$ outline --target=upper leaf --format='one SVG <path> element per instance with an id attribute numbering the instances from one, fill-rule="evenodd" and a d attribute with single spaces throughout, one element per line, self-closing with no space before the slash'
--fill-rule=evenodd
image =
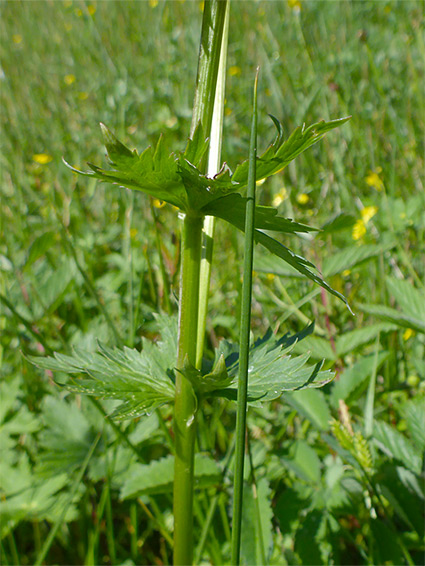
<path id="1" fill-rule="evenodd" d="M 280 171 L 285 167 L 300 154 L 323 138 L 326 132 L 343 124 L 348 121 L 351 117 L 347 117 L 327 122 L 323 120 L 306 128 L 305 125 L 296 128 L 286 141 L 283 141 L 283 131 L 280 123 L 275 117 L 271 116 L 278 132 L 274 141 L 257 160 L 256 169 L 256 175 L 257 181 L 264 179 Z M 246 185 L 248 177 L 248 160 L 238 165 L 232 177 L 233 183 L 238 183 L 242 186 Z"/>

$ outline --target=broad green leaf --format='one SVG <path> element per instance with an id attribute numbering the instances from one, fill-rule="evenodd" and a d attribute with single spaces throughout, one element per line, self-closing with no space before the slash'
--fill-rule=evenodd
<path id="1" fill-rule="evenodd" d="M 287 451 L 287 452 L 278 454 L 280 460 L 286 468 L 294 473 L 296 477 L 310 484 L 312 483 L 319 484 L 321 480 L 321 462 L 315 450 L 304 440 L 298 440 L 295 442 L 291 442 Z"/>
<path id="2" fill-rule="evenodd" d="M 257 160 L 256 170 L 257 170 L 256 181 L 264 179 L 280 171 L 285 167 L 300 154 L 317 142 L 322 139 L 326 132 L 343 124 L 348 121 L 350 117 L 335 120 L 328 122 L 322 121 L 312 125 L 306 129 L 304 125 L 296 128 L 286 141 L 283 142 L 282 127 L 279 121 L 272 117 L 272 119 L 277 129 L 277 136 L 274 141 Z M 232 177 L 233 182 L 245 187 L 248 177 L 248 161 L 245 161 L 237 167 Z"/>
<path id="3" fill-rule="evenodd" d="M 345 247 L 342 251 L 330 255 L 324 259 L 322 269 L 325 276 L 330 277 L 348 269 L 351 269 L 357 265 L 386 251 L 394 247 L 396 243 L 390 243 L 388 244 L 367 245 L 359 246 L 358 245 Z"/>
<path id="4" fill-rule="evenodd" d="M 389 293 L 394 297 L 404 314 L 415 319 L 422 321 L 424 327 L 425 325 L 425 291 L 416 289 L 411 282 L 401 279 L 397 279 L 394 277 L 387 277 L 386 282 Z"/>
<path id="5" fill-rule="evenodd" d="M 327 431 L 330 427 L 331 414 L 323 392 L 311 389 L 306 389 L 302 391 L 291 393 L 286 393 L 284 396 L 285 401 L 289 403 L 293 407 L 300 413 L 306 417 L 314 426 L 320 430 Z"/>
<path id="6" fill-rule="evenodd" d="M 367 385 L 367 383 L 372 373 L 375 362 L 375 354 L 363 357 L 353 365 L 343 371 L 333 382 L 330 397 L 330 401 L 334 408 L 338 408 L 338 404 L 340 399 L 344 400 L 348 405 L 363 392 Z M 378 353 L 377 364 L 377 370 L 382 364 L 389 356 L 389 351 Z"/>
<path id="7" fill-rule="evenodd" d="M 258 481 L 255 494 L 252 486 L 247 484 L 244 487 L 244 492 L 242 512 L 241 553 L 241 564 L 250 565 L 255 566 L 259 564 L 264 564 L 264 557 L 267 562 L 272 539 L 272 520 L 273 514 L 271 506 L 272 499 L 270 487 L 266 478 L 262 478 Z"/>
<path id="8" fill-rule="evenodd" d="M 42 450 L 39 456 L 37 470 L 43 476 L 51 477 L 63 472 L 70 473 L 81 466 L 94 439 L 95 433 L 82 412 L 74 403 L 67 403 L 67 401 L 48 396 L 44 401 L 42 415 L 45 425 L 39 440 Z"/>
<path id="9" fill-rule="evenodd" d="M 174 476 L 174 456 L 170 455 L 166 457 L 146 465 L 138 464 L 134 464 L 129 471 L 128 476 L 120 493 L 121 500 L 136 497 L 143 495 L 168 493 L 172 492 Z M 209 487 L 222 481 L 222 473 L 217 463 L 211 457 L 201 454 L 195 454 L 194 489 L 199 489 Z"/>
<path id="10" fill-rule="evenodd" d="M 240 230 L 244 232 L 247 199 L 238 193 L 223 196 L 211 202 L 200 211 L 203 213 L 220 218 L 232 224 Z M 259 230 L 267 230 L 285 233 L 309 232 L 316 231 L 318 229 L 294 222 L 292 219 L 285 218 L 278 215 L 278 210 L 272 207 L 256 205 L 255 212 L 255 227 Z"/>
<path id="11" fill-rule="evenodd" d="M 405 557 L 399 542 L 397 539 L 397 533 L 392 529 L 382 519 L 377 518 L 371 520 L 370 525 L 373 538 L 372 555 L 373 564 L 401 564 L 405 563 Z"/>
<path id="12" fill-rule="evenodd" d="M 420 397 L 411 399 L 404 404 L 402 408 L 402 413 L 407 422 L 408 428 L 413 440 L 419 451 L 423 452 L 425 449 L 425 398 L 418 396 Z"/>
<path id="13" fill-rule="evenodd" d="M 422 538 L 424 533 L 423 511 L 425 498 L 424 497 L 423 490 L 418 493 L 409 483 L 403 481 L 403 477 L 399 472 L 404 469 L 404 474 L 411 474 L 420 491 L 420 487 L 414 475 L 408 470 L 386 463 L 379 469 L 378 479 L 378 486 L 384 496 L 389 502 L 392 508 L 395 512 L 405 523 L 410 528 L 415 529 Z"/>
<path id="14" fill-rule="evenodd" d="M 391 331 L 395 329 L 394 325 L 386 323 L 376 323 L 378 324 L 373 324 L 366 327 L 347 332 L 336 339 L 336 346 L 337 356 L 342 357 L 351 352 L 358 347 L 369 342 L 374 339 L 375 339 L 378 333 Z"/>
<path id="15" fill-rule="evenodd" d="M 326 536 L 326 516 L 322 511 L 316 510 L 311 510 L 305 517 L 297 531 L 294 543 L 295 549 L 301 560 L 301 564 L 312 565 L 320 565 L 325 563 L 322 556 L 320 543 Z"/>
<path id="16" fill-rule="evenodd" d="M 337 358 L 336 352 L 333 349 L 329 340 L 319 337 L 314 336 L 310 336 L 303 341 L 299 343 L 294 347 L 297 352 L 306 352 L 310 353 L 313 358 L 318 359 L 336 360 Z"/>
<path id="17" fill-rule="evenodd" d="M 359 304 L 358 306 L 359 310 L 376 317 L 403 328 L 410 328 L 421 333 L 425 333 L 425 318 L 419 318 L 415 314 L 414 316 L 403 313 L 396 309 L 384 305 L 368 304 Z"/>
<path id="18" fill-rule="evenodd" d="M 75 349 L 72 356 L 56 353 L 54 358 L 28 357 L 32 362 L 40 368 L 63 372 L 72 376 L 76 374 L 85 374 L 84 378 L 72 378 L 65 386 L 72 391 L 105 399 L 114 399 L 123 401 L 110 416 L 119 419 L 132 418 L 149 413 L 165 403 L 173 402 L 175 389 L 173 369 L 175 364 L 177 344 L 177 326 L 175 318 L 157 315 L 162 341 L 154 343 L 143 338 L 143 348 L 141 352 L 126 347 L 122 350 L 99 345 L 98 352 L 93 353 Z"/>
<path id="19" fill-rule="evenodd" d="M 404 465 L 407 468 L 417 474 L 421 473 L 422 463 L 422 457 L 420 451 L 400 432 L 383 421 L 374 421 L 373 436 L 379 447 L 385 454 Z"/>

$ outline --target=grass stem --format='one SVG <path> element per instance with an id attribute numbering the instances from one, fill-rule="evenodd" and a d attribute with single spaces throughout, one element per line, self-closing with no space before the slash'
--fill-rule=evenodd
<path id="1" fill-rule="evenodd" d="M 242 512 L 244 460 L 246 427 L 249 349 L 251 313 L 253 256 L 255 221 L 255 202 L 257 135 L 257 96 L 258 68 L 254 86 L 253 113 L 251 131 L 249 158 L 249 167 L 245 227 L 244 272 L 243 279 L 240 336 L 239 374 L 238 387 L 236 433 L 235 466 L 232 535 L 232 564 L 237 566 L 240 562 L 240 551 Z"/>

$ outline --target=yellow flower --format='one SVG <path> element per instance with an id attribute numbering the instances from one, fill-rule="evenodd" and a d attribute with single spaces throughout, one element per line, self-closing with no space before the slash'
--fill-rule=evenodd
<path id="1" fill-rule="evenodd" d="M 12 37 L 12 39 L 15 44 L 19 44 L 21 43 L 23 38 L 22 37 L 20 34 L 14 34 Z"/>
<path id="2" fill-rule="evenodd" d="M 95 14 L 96 10 L 96 6 L 92 5 L 89 5 L 87 9 L 90 16 L 93 16 Z"/>
<path id="3" fill-rule="evenodd" d="M 344 277 L 348 277 L 351 273 L 351 270 L 349 269 L 347 269 L 343 271 L 342 274 Z"/>
<path id="4" fill-rule="evenodd" d="M 77 16 L 78 17 L 82 17 L 83 15 L 83 13 L 81 9 L 79 7 L 78 9 L 74 9 L 76 10 L 74 11 Z"/>
<path id="5" fill-rule="evenodd" d="M 241 68 L 238 66 L 231 66 L 229 69 L 229 75 L 232 76 L 237 76 L 241 75 Z"/>
<path id="6" fill-rule="evenodd" d="M 166 202 L 159 199 L 154 199 L 153 201 L 153 205 L 157 208 L 163 208 L 161 207 L 165 206 Z"/>
<path id="7" fill-rule="evenodd" d="M 356 241 L 361 239 L 366 233 L 366 226 L 363 220 L 359 219 L 360 220 L 357 220 L 353 227 L 352 234 L 352 239 Z"/>
<path id="8" fill-rule="evenodd" d="M 87 99 L 89 96 L 90 95 L 86 92 L 82 91 L 78 93 L 78 99 L 82 101 L 87 100 Z"/>
<path id="9" fill-rule="evenodd" d="M 285 187 L 282 187 L 273 199 L 272 203 L 274 207 L 278 207 L 287 197 L 288 195 L 287 191 Z"/>
<path id="10" fill-rule="evenodd" d="M 404 331 L 403 335 L 403 339 L 406 341 L 410 339 L 411 337 L 415 335 L 414 329 L 408 328 Z"/>
<path id="11" fill-rule="evenodd" d="M 367 206 L 369 207 L 364 207 L 361 211 L 361 215 L 363 221 L 366 226 L 368 223 L 371 219 L 378 211 L 378 207 L 374 206 Z"/>
<path id="12" fill-rule="evenodd" d="M 155 8 L 158 4 L 158 0 L 149 0 L 149 4 L 151 8 Z"/>
<path id="13" fill-rule="evenodd" d="M 275 278 L 275 274 L 271 273 L 268 273 L 266 276 L 267 280 L 269 281 L 273 281 Z"/>
<path id="14" fill-rule="evenodd" d="M 288 0 L 288 3 L 289 7 L 293 9 L 294 11 L 299 13 L 301 9 L 301 4 L 300 0 Z"/>
<path id="15" fill-rule="evenodd" d="M 32 157 L 33 161 L 41 165 L 43 165 L 47 164 L 53 160 L 53 157 L 49 155 L 44 153 L 39 153 L 41 154 L 34 154 Z"/>
<path id="16" fill-rule="evenodd" d="M 310 199 L 310 197 L 305 193 L 301 193 L 297 195 L 296 199 L 299 204 L 304 205 L 308 203 Z"/>
<path id="17" fill-rule="evenodd" d="M 64 80 L 65 84 L 69 86 L 73 84 L 74 83 L 76 79 L 75 75 L 71 74 L 67 74 L 69 75 L 65 75 Z"/>
<path id="18" fill-rule="evenodd" d="M 382 180 L 379 175 L 383 172 L 381 167 L 377 167 L 374 171 L 369 171 L 369 173 L 366 177 L 365 180 L 366 182 L 369 186 L 374 188 L 378 191 L 382 191 L 384 187 L 383 181 Z"/>

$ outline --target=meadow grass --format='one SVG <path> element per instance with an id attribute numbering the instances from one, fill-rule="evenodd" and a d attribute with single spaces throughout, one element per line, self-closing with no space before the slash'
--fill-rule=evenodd
<path id="1" fill-rule="evenodd" d="M 165 133 L 169 151 L 184 147 L 189 132 L 202 11 L 198 2 L 73 2 L 4 2 L 1 7 L 1 192 L 1 342 L 4 452 L 2 478 L 13 472 L 23 487 L 46 483 L 45 492 L 37 492 L 32 515 L 4 479 L 2 490 L 16 507 L 0 509 L 6 519 L 1 548 L 4 563 L 34 564 L 50 526 L 59 516 L 53 500 L 64 501 L 71 493 L 61 475 L 76 470 L 65 466 L 54 486 L 48 463 L 38 456 L 53 451 L 52 430 L 66 403 L 66 422 L 76 427 L 81 406 L 80 433 L 91 441 L 81 447 L 80 465 L 96 436 L 90 439 L 90 426 L 105 426 L 111 457 L 101 452 L 74 500 L 65 523 L 61 523 L 47 563 L 167 563 L 171 555 L 171 500 L 168 494 L 131 501 L 118 500 L 120 459 L 129 464 L 132 457 L 86 400 L 65 399 L 46 375 L 27 363 L 20 353 L 63 351 L 71 346 L 95 349 L 96 341 L 140 347 L 142 336 L 156 337 L 157 327 L 151 313 L 169 309 L 176 313 L 179 265 L 178 225 L 174 211 L 138 194 L 75 178 L 63 165 L 62 158 L 83 169 L 85 160 L 100 164 L 104 157 L 97 133 L 98 122 L 106 123 L 128 146 L 143 149 Z M 352 317 L 342 304 L 257 249 L 253 286 L 253 330 L 259 337 L 270 326 L 281 333 L 298 331 L 314 318 L 316 335 L 297 345 L 300 352 L 307 349 L 343 374 L 367 357 L 382 354 L 370 375 L 344 397 L 353 421 L 360 427 L 374 416 L 400 434 L 409 434 L 404 402 L 424 395 L 423 333 L 408 324 L 396 326 L 361 305 L 374 304 L 406 311 L 387 278 L 405 279 L 420 293 L 424 284 L 424 184 L 423 4 L 417 1 L 359 2 L 235 2 L 231 8 L 223 155 L 231 168 L 247 157 L 253 70 L 261 65 L 263 90 L 258 99 L 258 149 L 264 149 L 275 133 L 267 112 L 281 119 L 287 135 L 298 125 L 351 114 L 353 118 L 256 190 L 260 204 L 277 204 L 282 215 L 326 229 L 320 236 L 290 241 L 295 250 L 319 265 L 334 287 L 346 295 L 357 316 Z M 287 395 L 283 402 L 250 413 L 253 471 L 264 501 L 271 492 L 276 515 L 273 521 L 274 552 L 270 564 L 309 564 L 318 557 L 325 564 L 332 534 L 318 545 L 320 555 L 308 554 L 303 545 L 319 519 L 314 509 L 305 519 L 282 511 L 306 498 L 309 485 L 317 486 L 320 469 L 329 481 L 331 451 L 323 436 L 330 433 L 328 417 L 339 417 L 336 388 L 343 389 L 342 381 L 329 386 L 312 402 Z M 207 358 L 222 336 L 238 341 L 243 239 L 228 226 L 218 222 L 207 334 Z M 369 542 L 380 535 L 390 553 L 391 528 L 395 527 L 415 558 L 422 548 L 388 499 L 377 510 L 387 509 L 385 528 L 371 519 L 364 504 L 353 505 L 340 519 L 339 563 L 397 558 Z M 228 452 L 235 413 L 223 400 L 207 405 L 199 426 L 198 449 L 215 452 L 219 460 Z M 228 486 L 218 496 L 210 540 L 195 554 L 217 564 L 229 557 L 230 541 Z M 144 462 L 167 455 L 168 409 L 157 423 L 151 416 L 152 438 L 148 440 L 138 423 L 123 426 Z M 210 509 L 208 496 L 195 502 L 195 529 L 200 533 Z M 342 230 L 332 221 L 339 213 L 346 215 Z M 295 490 L 294 467 L 306 490 Z M 301 525 L 295 542 L 284 534 L 294 532 L 294 525 Z M 356 330 L 365 332 L 348 338 L 344 347 L 344 335 Z M 356 520 L 367 526 L 356 531 Z M 371 448 L 376 459 L 379 442 Z"/>

